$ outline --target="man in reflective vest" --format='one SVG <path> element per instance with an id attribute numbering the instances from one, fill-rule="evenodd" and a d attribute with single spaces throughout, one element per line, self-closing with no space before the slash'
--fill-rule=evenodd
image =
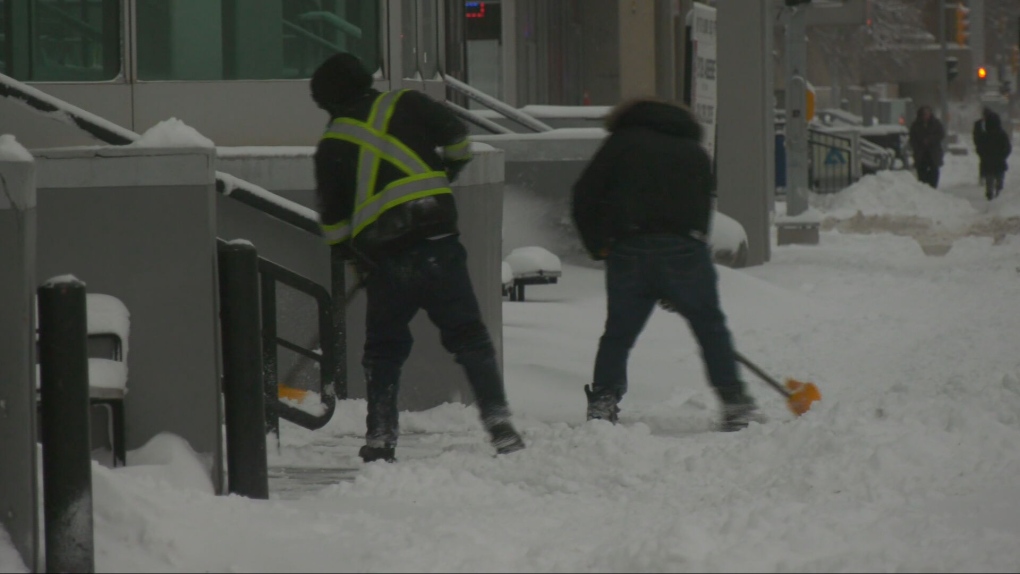
<path id="1" fill-rule="evenodd" d="M 312 99 L 332 117 L 315 153 L 318 204 L 323 235 L 329 244 L 340 246 L 364 276 L 367 296 L 366 339 L 362 361 L 367 383 L 368 407 L 366 445 L 358 453 L 365 462 L 380 460 L 393 461 L 398 435 L 397 397 L 402 366 L 410 354 L 413 341 L 408 324 L 421 308 L 441 331 L 442 344 L 465 370 L 476 399 L 482 421 L 498 454 L 506 454 L 526 447 L 513 426 L 493 343 L 482 318 L 466 265 L 466 252 L 459 240 L 456 204 L 449 184 L 472 158 L 465 125 L 443 105 L 418 91 L 404 90 L 380 93 L 372 88 L 373 77 L 355 56 L 342 52 L 328 59 L 315 71 L 311 80 Z"/>

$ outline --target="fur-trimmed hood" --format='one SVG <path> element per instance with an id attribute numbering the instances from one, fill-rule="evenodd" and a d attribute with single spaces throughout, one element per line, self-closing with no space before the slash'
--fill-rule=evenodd
<path id="1" fill-rule="evenodd" d="M 702 128 L 694 115 L 685 106 L 651 98 L 638 98 L 623 102 L 616 106 L 606 118 L 605 126 L 608 131 L 614 132 L 631 127 L 643 127 L 651 129 L 667 134 L 694 140 L 700 142 L 703 134 Z"/>

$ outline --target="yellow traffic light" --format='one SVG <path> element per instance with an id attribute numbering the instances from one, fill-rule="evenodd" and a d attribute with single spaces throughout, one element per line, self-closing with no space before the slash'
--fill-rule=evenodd
<path id="1" fill-rule="evenodd" d="M 978 68 L 977 72 L 977 76 L 979 80 L 983 81 L 987 79 L 987 69 L 983 66 Z"/>
<path id="2" fill-rule="evenodd" d="M 958 1 L 956 6 L 955 13 L 955 39 L 957 44 L 964 45 L 968 44 L 969 34 L 969 20 L 968 16 L 970 10 L 964 5 L 962 1 Z"/>

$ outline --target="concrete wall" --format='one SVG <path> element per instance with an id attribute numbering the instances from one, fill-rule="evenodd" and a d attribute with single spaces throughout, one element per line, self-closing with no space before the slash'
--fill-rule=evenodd
<path id="1" fill-rule="evenodd" d="M 38 488 L 36 468 L 36 382 L 33 302 L 36 284 L 35 262 L 36 216 L 35 164 L 30 161 L 14 161 L 0 160 L 0 270 L 0 363 L 0 522 L 6 529 L 25 564 L 34 571 L 38 542 L 36 498 Z"/>
<path id="2" fill-rule="evenodd" d="M 208 461 L 215 484 L 221 484 L 220 384 L 216 258 L 216 226 L 213 149 L 163 149 L 128 147 L 36 149 L 38 168 L 38 239 L 37 276 L 43 278 L 70 273 L 85 282 L 88 292 L 112 294 L 129 308 L 131 324 L 127 358 L 129 375 L 126 403 L 127 447 L 136 449 L 161 431 L 181 436 Z"/>
<path id="3" fill-rule="evenodd" d="M 502 361 L 501 231 L 504 171 L 502 151 L 476 144 L 475 157 L 454 185 L 460 221 L 461 239 L 468 251 L 468 266 L 483 315 Z M 229 239 L 248 239 L 254 243 L 261 256 L 288 267 L 329 289 L 329 250 L 319 237 L 278 221 L 226 197 L 218 199 L 218 225 L 220 238 Z M 423 410 L 447 402 L 474 402 L 462 370 L 440 344 L 438 331 L 422 312 L 412 321 L 413 351 L 403 370 L 399 403 L 401 410 Z M 313 148 L 297 148 L 257 151 L 249 148 L 220 150 L 220 170 L 254 183 L 308 207 L 314 208 L 314 174 L 312 160 Z M 365 296 L 359 293 L 350 303 L 347 325 L 348 385 L 350 398 L 363 398 L 365 394 L 364 376 L 360 363 L 364 341 Z M 316 326 L 309 319 L 309 301 L 299 293 L 281 294 L 281 332 L 285 330 L 299 342 L 314 341 Z M 281 354 L 281 381 L 287 369 Z M 348 273 L 349 286 L 354 280 Z"/>

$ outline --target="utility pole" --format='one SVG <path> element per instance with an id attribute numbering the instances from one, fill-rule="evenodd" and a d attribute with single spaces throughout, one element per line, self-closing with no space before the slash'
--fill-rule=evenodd
<path id="1" fill-rule="evenodd" d="M 808 134 L 807 76 L 807 47 L 806 34 L 807 12 L 810 0 L 786 0 L 788 13 L 785 32 L 786 71 L 785 108 L 786 192 L 786 216 L 776 221 L 778 244 L 819 244 L 819 221 L 810 220 L 807 213 L 809 189 L 808 156 L 809 150 Z"/>
<path id="2" fill-rule="evenodd" d="M 946 11 L 947 7 L 943 0 L 938 0 L 938 39 L 940 46 L 941 56 L 940 61 L 944 63 L 948 59 L 946 31 L 947 26 Z M 947 133 L 949 132 L 948 91 L 948 77 L 945 69 L 940 67 L 939 74 L 939 94 L 941 106 L 941 120 Z"/>
<path id="3" fill-rule="evenodd" d="M 807 128 L 808 124 L 806 98 L 807 85 L 806 76 L 807 51 L 806 40 L 806 5 L 795 5 L 790 8 L 785 37 L 786 61 L 786 93 L 785 98 L 786 124 L 785 128 L 787 185 L 787 215 L 793 217 L 801 214 L 808 209 L 808 155 Z"/>

